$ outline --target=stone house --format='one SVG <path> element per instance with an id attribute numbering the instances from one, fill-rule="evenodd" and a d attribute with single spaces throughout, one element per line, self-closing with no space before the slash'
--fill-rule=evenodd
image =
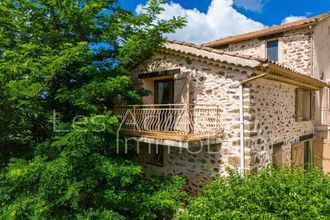
<path id="1" fill-rule="evenodd" d="M 202 45 L 173 41 L 166 42 L 152 58 L 139 65 L 134 71 L 133 75 L 138 85 L 150 91 L 150 95 L 143 98 L 143 105 L 118 108 L 118 112 L 123 115 L 120 134 L 125 135 L 127 143 L 132 142 L 137 146 L 138 159 L 146 169 L 147 173 L 163 173 L 169 175 L 181 175 L 186 177 L 188 182 L 186 187 L 188 191 L 195 192 L 200 190 L 204 182 L 210 180 L 214 174 L 226 175 L 229 169 L 238 169 L 241 173 L 257 171 L 272 164 L 278 166 L 286 164 L 293 167 L 306 167 L 310 162 L 324 169 L 328 167 L 329 147 L 329 91 L 327 82 L 330 78 L 330 14 L 325 14 L 320 16 L 237 36 L 222 39 Z"/>

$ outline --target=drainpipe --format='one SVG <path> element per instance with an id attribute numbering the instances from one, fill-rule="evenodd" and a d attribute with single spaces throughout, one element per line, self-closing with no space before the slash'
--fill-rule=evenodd
<path id="1" fill-rule="evenodd" d="M 243 176 L 244 176 L 245 162 L 245 156 L 244 158 L 245 152 L 245 147 L 244 138 L 245 140 L 244 133 L 244 109 L 243 88 L 243 84 L 240 84 L 239 87 L 239 96 L 240 104 L 239 102 L 240 114 L 240 155 L 240 175 Z"/>
<path id="2" fill-rule="evenodd" d="M 311 76 L 317 78 L 313 75 L 315 74 L 314 71 L 314 42 L 315 38 L 314 37 L 314 32 L 312 24 L 311 26 L 310 24 L 309 28 L 311 36 Z"/>
<path id="3" fill-rule="evenodd" d="M 269 72 L 267 69 L 266 72 L 259 75 L 245 80 L 240 82 L 239 89 L 239 98 L 240 118 L 240 175 L 243 176 L 244 176 L 245 170 L 245 143 L 244 124 L 244 91 L 243 93 L 244 88 L 244 84 L 252 81 L 257 79 L 265 77 Z M 268 68 L 268 64 L 264 65 L 265 68 Z"/>

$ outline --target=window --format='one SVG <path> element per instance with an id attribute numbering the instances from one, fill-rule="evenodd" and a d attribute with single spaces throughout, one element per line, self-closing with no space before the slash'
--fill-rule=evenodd
<path id="1" fill-rule="evenodd" d="M 163 146 L 158 145 L 150 144 L 148 148 L 147 163 L 150 164 L 158 166 L 163 166 Z"/>
<path id="2" fill-rule="evenodd" d="M 296 90 L 295 111 L 296 117 L 296 121 L 305 121 L 312 120 L 314 116 L 314 96 L 313 92 L 309 90 L 298 89 Z"/>
<path id="3" fill-rule="evenodd" d="M 273 61 L 278 62 L 279 60 L 279 55 L 278 44 L 279 46 L 278 40 L 274 41 L 268 41 L 267 44 L 267 59 Z"/>

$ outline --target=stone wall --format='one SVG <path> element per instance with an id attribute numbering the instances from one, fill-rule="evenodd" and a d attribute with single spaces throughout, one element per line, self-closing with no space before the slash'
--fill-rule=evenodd
<path id="1" fill-rule="evenodd" d="M 240 81 L 255 74 L 252 68 L 237 67 L 226 65 L 216 66 L 202 62 L 202 60 L 196 61 L 193 57 L 190 59 L 171 54 L 156 54 L 153 58 L 146 62 L 136 69 L 135 73 L 140 73 L 181 68 L 181 74 L 190 74 L 190 90 L 189 99 L 191 104 L 205 104 L 218 106 L 221 111 L 220 116 L 224 132 L 218 144 L 211 146 L 212 150 L 208 151 L 208 146 L 203 146 L 200 153 L 190 153 L 198 151 L 201 148 L 182 149 L 175 147 L 170 147 L 170 153 L 167 152 L 168 148 L 165 149 L 164 167 L 159 167 L 143 163 L 147 171 L 152 171 L 159 173 L 184 175 L 189 179 L 186 188 L 193 193 L 199 190 L 204 182 L 210 179 L 213 174 L 227 175 L 227 168 L 236 169 L 240 164 L 239 113 L 239 96 L 238 90 Z M 248 102 L 248 96 L 244 97 Z M 139 158 L 143 161 L 143 155 Z M 141 149 L 147 149 L 145 146 Z"/>
<path id="2" fill-rule="evenodd" d="M 312 75 L 312 38 L 311 31 L 307 28 L 303 29 L 285 32 L 282 37 L 278 37 L 279 43 L 279 63 L 286 67 L 307 75 Z M 266 47 L 267 41 L 265 40 L 253 39 L 247 41 L 239 42 L 231 44 L 224 50 L 230 52 L 237 52 L 244 55 L 248 55 L 260 58 L 266 58 Z"/>
<path id="3" fill-rule="evenodd" d="M 247 147 L 251 149 L 250 156 L 250 170 L 257 170 L 266 166 L 272 163 L 272 145 L 283 142 L 282 149 L 285 155 L 285 163 L 290 165 L 291 155 L 291 145 L 298 142 L 300 136 L 313 133 L 314 127 L 312 121 L 296 122 L 295 117 L 295 90 L 297 87 L 287 84 L 264 79 L 258 79 L 251 84 L 244 92 L 250 96 L 250 101 L 246 107 L 251 109 L 245 114 L 245 119 L 250 121 L 251 125 L 246 129 L 251 129 L 246 133 Z"/>
<path id="4" fill-rule="evenodd" d="M 241 54 L 246 55 L 252 56 L 258 58 L 265 58 L 266 54 L 265 47 L 265 41 L 261 41 L 257 39 L 252 39 L 254 40 L 251 40 L 229 44 L 227 48 L 224 50 L 227 52 L 237 52 Z"/>
<path id="5" fill-rule="evenodd" d="M 283 65 L 294 70 L 307 75 L 312 75 L 312 38 L 311 31 L 307 28 L 308 29 L 303 29 L 284 33 L 284 36 L 280 39 L 283 41 L 282 54 L 283 54 L 281 62 Z"/>
<path id="6" fill-rule="evenodd" d="M 215 176 L 220 175 L 225 175 L 223 167 L 224 167 L 223 156 L 221 152 L 221 144 L 211 146 L 210 149 L 204 146 L 186 149 L 182 148 L 165 146 L 163 148 L 164 162 L 163 167 L 159 166 L 152 165 L 145 162 L 149 151 L 149 146 L 146 144 L 142 144 L 140 148 L 139 160 L 144 167 L 147 174 L 154 174 L 179 175 L 185 177 L 187 182 L 185 186 L 185 190 L 193 194 L 200 192 L 202 188 L 205 183 L 211 181 Z"/>

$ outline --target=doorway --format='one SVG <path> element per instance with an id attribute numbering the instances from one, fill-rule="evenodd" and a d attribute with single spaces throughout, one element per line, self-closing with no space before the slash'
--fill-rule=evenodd
<path id="1" fill-rule="evenodd" d="M 155 83 L 155 98 L 154 103 L 157 104 L 167 105 L 168 104 L 174 104 L 174 81 L 172 78 L 170 79 L 156 80 Z"/>
<path id="2" fill-rule="evenodd" d="M 159 128 L 159 130 L 170 132 L 174 130 L 175 126 L 175 119 L 177 115 L 176 114 L 174 103 L 174 80 L 175 79 L 171 78 L 170 79 L 166 79 L 158 80 L 155 81 L 155 98 L 154 102 L 156 105 L 156 109 L 155 112 Z"/>

